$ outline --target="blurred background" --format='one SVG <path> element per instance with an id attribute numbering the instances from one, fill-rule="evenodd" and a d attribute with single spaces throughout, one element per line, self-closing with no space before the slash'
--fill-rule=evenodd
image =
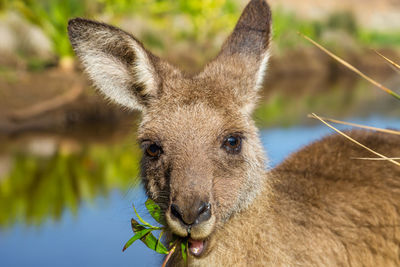
<path id="1" fill-rule="evenodd" d="M 135 141 L 138 113 L 122 110 L 98 96 L 75 59 L 68 40 L 66 29 L 68 19 L 75 17 L 91 18 L 118 26 L 136 36 L 147 48 L 189 73 L 199 71 L 205 63 L 216 55 L 221 45 L 234 26 L 247 0 L 119 0 L 0 0 L 0 257 L 2 266 L 150 266 L 159 265 L 161 258 L 140 244 L 133 244 L 125 253 L 121 252 L 123 245 L 132 235 L 130 219 L 133 215 L 132 202 L 145 214 L 143 204 L 146 198 L 138 175 L 139 149 Z M 308 118 L 307 114 L 314 112 L 320 115 L 382 127 L 400 128 L 400 102 L 375 88 L 310 44 L 296 33 L 300 32 L 314 39 L 370 76 L 398 93 L 400 86 L 400 74 L 374 52 L 374 49 L 396 62 L 400 62 L 400 0 L 339 0 L 335 1 L 301 0 L 269 0 L 273 13 L 273 33 L 272 56 L 262 96 L 254 117 L 261 129 L 261 138 L 274 166 L 292 151 L 330 132 L 327 128 Z"/>

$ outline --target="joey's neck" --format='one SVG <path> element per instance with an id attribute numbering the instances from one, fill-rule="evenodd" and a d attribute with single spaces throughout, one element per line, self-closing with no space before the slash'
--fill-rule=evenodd
<path id="1" fill-rule="evenodd" d="M 234 231 L 240 228 L 248 226 L 250 227 L 258 225 L 264 221 L 265 216 L 271 217 L 269 215 L 272 211 L 271 203 L 273 198 L 273 194 L 271 190 L 271 178 L 269 172 L 265 171 L 260 179 L 259 188 L 252 193 L 253 195 L 251 201 L 248 202 L 246 206 L 244 206 L 239 210 L 232 214 L 231 216 L 216 232 L 217 235 L 227 235 L 230 231 Z"/>
<path id="2" fill-rule="evenodd" d="M 268 179 L 269 175 L 267 171 L 261 170 L 254 173 L 249 173 L 247 182 L 243 185 L 240 195 L 239 193 L 237 204 L 234 210 L 235 210 L 232 216 L 239 214 L 249 209 L 259 201 L 260 195 L 263 199 L 268 191 L 269 185 Z"/>
<path id="3" fill-rule="evenodd" d="M 269 171 L 265 171 L 261 173 L 259 178 L 252 189 L 251 193 L 246 194 L 250 196 L 248 202 L 239 210 L 232 217 L 232 219 L 239 218 L 242 220 L 249 214 L 256 212 L 261 209 L 261 210 L 265 208 L 269 208 L 270 203 L 270 199 L 272 199 L 272 187 L 271 185 L 273 180 Z"/>

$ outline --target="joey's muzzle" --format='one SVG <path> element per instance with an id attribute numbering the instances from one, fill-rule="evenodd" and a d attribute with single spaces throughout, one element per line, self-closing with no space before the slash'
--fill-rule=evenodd
<path id="1" fill-rule="evenodd" d="M 170 209 L 171 217 L 176 220 L 178 220 L 185 225 L 190 226 L 192 226 L 201 223 L 210 219 L 211 215 L 211 204 L 208 202 L 206 202 L 201 201 L 197 203 L 184 210 L 181 209 L 178 205 L 174 203 L 170 205 Z"/>
<path id="2" fill-rule="evenodd" d="M 198 200 L 190 202 L 191 201 L 181 202 L 177 201 L 170 204 L 169 208 L 166 213 L 166 218 L 168 225 L 173 233 L 177 235 L 185 237 L 189 235 L 193 238 L 198 239 L 203 239 L 209 236 L 212 231 L 213 231 L 215 223 L 215 217 L 213 213 L 213 205 L 207 201 Z"/>

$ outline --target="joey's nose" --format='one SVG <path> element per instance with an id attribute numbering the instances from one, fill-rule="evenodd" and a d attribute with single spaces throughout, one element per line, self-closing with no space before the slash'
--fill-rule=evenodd
<path id="1" fill-rule="evenodd" d="M 191 205 L 184 209 L 180 207 L 176 204 L 171 204 L 170 208 L 172 217 L 179 220 L 180 221 L 184 224 L 187 225 L 194 225 L 208 220 L 211 216 L 211 204 L 207 202 L 202 202 L 202 201 L 197 203 L 197 205 Z"/>

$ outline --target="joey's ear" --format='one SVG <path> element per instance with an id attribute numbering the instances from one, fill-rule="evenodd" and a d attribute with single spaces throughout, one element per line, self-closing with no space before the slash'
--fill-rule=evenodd
<path id="1" fill-rule="evenodd" d="M 159 59 L 145 50 L 141 43 L 129 34 L 117 28 L 104 24 L 84 19 L 77 18 L 69 21 L 68 28 L 69 38 L 75 52 L 80 59 L 86 71 L 97 88 L 109 99 L 127 108 L 143 110 L 146 106 L 148 101 L 156 95 L 159 85 L 161 79 L 158 75 L 156 69 Z"/>
<path id="2" fill-rule="evenodd" d="M 246 7 L 233 31 L 223 45 L 220 53 L 214 60 L 207 65 L 201 75 L 223 77 L 226 81 L 229 80 L 235 84 L 235 93 L 239 96 L 247 97 L 247 99 L 242 100 L 249 112 L 252 110 L 255 101 L 257 90 L 262 86 L 269 56 L 269 50 L 271 34 L 271 12 L 266 0 L 251 0 Z"/>

